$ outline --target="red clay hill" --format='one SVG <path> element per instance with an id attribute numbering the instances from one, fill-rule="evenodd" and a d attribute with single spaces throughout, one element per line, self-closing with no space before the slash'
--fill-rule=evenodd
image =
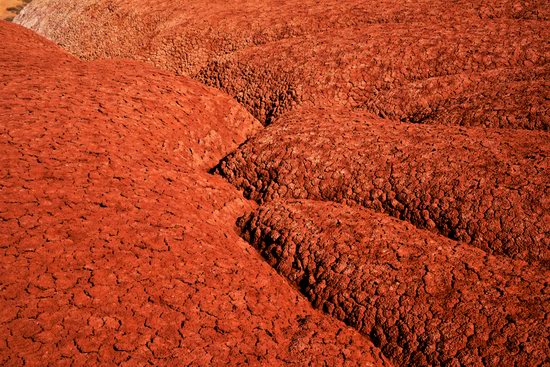
<path id="1" fill-rule="evenodd" d="M 2 95 L 0 102 L 0 237 L 0 364 L 4 366 L 54 365 L 61 366 L 226 365 L 389 365 L 368 338 L 314 309 L 239 237 L 234 229 L 238 215 L 253 208 L 230 184 L 205 172 L 260 126 L 245 110 L 227 96 L 186 78 L 171 76 L 140 63 L 124 61 L 83 62 L 73 58 L 52 43 L 20 27 L 4 22 L 0 24 L 0 88 Z"/>
<path id="2" fill-rule="evenodd" d="M 544 1 L 332 1 L 77 0 L 35 0 L 14 20 L 52 40 L 79 59 L 20 27 L 2 25 L 2 86 L 2 250 L 2 364 L 60 364 L 246 365 L 545 366 L 550 358 L 550 195 L 549 68 L 550 8 Z"/>
<path id="3" fill-rule="evenodd" d="M 166 69 L 190 76 L 226 91 L 247 107 L 254 116 L 267 123 L 298 105 L 333 105 L 365 110 L 375 114 L 406 122 L 455 125 L 520 128 L 550 130 L 547 99 L 549 19 L 550 11 L 547 1 L 475 0 L 417 0 L 405 3 L 401 0 L 366 1 L 312 0 L 257 1 L 193 0 L 91 0 L 71 2 L 70 6 L 63 0 L 42 0 L 31 3 L 15 20 L 62 45 L 74 54 L 87 58 L 122 56 L 146 61 Z"/>

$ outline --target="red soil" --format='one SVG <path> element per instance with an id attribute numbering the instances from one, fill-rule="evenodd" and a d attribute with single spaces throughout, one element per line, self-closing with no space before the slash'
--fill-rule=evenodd
<path id="1" fill-rule="evenodd" d="M 550 267 L 550 203 L 548 192 L 550 185 L 550 133 L 521 130 L 469 128 L 400 124 L 375 118 L 364 113 L 325 109 L 308 109 L 289 114 L 265 129 L 223 160 L 217 170 L 233 184 L 244 190 L 246 196 L 261 203 L 277 198 L 303 198 L 359 204 L 410 222 L 421 228 L 428 228 L 451 238 L 471 244 L 488 252 L 533 261 L 541 261 Z"/>
<path id="2" fill-rule="evenodd" d="M 237 216 L 253 208 L 231 185 L 205 171 L 258 128 L 258 123 L 227 96 L 185 78 L 175 78 L 140 63 L 124 61 L 81 62 L 69 56 L 53 44 L 20 27 L 0 21 L 0 178 L 0 364 L 5 366 L 54 365 L 58 366 L 129 365 L 389 365 L 366 337 L 317 311 L 270 268 L 233 230 Z"/>
<path id="3" fill-rule="evenodd" d="M 4 330 L 0 364 L 37 363 L 43 355 L 50 362 L 155 364 L 375 365 L 391 363 L 403 366 L 458 365 L 544 365 L 550 358 L 548 283 L 550 224 L 550 121 L 548 105 L 550 10 L 546 1 L 485 0 L 349 1 L 325 0 L 240 1 L 168 0 L 40 0 L 25 8 L 16 21 L 42 34 L 83 59 L 130 57 L 227 91 L 242 107 L 217 91 L 134 62 L 124 61 L 80 62 L 21 29 L 3 27 L 9 52 L 0 55 L 6 97 L 1 103 L 6 116 L 2 132 L 2 197 L 0 213 L 4 259 L 0 280 Z M 296 289 L 285 281 L 234 231 L 238 216 L 243 235 Z M 316 307 L 358 329 L 358 333 L 313 310 L 297 291 L 304 293 Z M 263 124 L 273 124 L 262 131 L 246 109 Z M 234 187 L 206 171 L 221 173 Z M 261 205 L 243 199 L 236 187 Z M 291 198 L 317 200 L 295 202 Z"/>
<path id="4" fill-rule="evenodd" d="M 539 366 L 544 364 L 549 353 L 546 305 L 550 302 L 548 283 L 550 272 L 519 261 L 489 256 L 482 251 L 417 229 L 407 223 L 368 210 L 314 201 L 301 201 L 288 203 L 273 202 L 258 209 L 241 223 L 245 237 L 254 244 L 271 265 L 303 291 L 316 306 L 352 325 L 375 340 L 396 364 L 407 366 L 439 366 L 443 365 L 480 366 Z"/>
<path id="5" fill-rule="evenodd" d="M 413 4 L 395 0 L 375 1 L 348 1 L 328 0 L 242 1 L 230 3 L 226 1 L 110 0 L 79 1 L 67 6 L 63 0 L 46 0 L 30 4 L 15 21 L 38 31 L 80 56 L 87 58 L 124 56 L 146 61 L 166 69 L 191 76 L 230 93 L 261 121 L 267 123 L 297 105 L 334 105 L 365 109 L 374 114 L 408 122 L 550 130 L 547 99 L 549 19 L 550 11 L 545 1 L 518 2 L 514 1 L 418 1 Z"/>

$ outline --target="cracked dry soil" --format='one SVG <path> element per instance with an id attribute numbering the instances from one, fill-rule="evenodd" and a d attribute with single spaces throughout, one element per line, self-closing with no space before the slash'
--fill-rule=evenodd
<path id="1" fill-rule="evenodd" d="M 241 222 L 244 235 L 279 273 L 285 276 L 305 294 L 315 306 L 353 326 L 372 339 L 396 365 L 528 366 L 545 364 L 549 352 L 546 326 L 548 297 L 547 284 L 550 272 L 522 261 L 492 256 L 474 247 L 449 240 L 418 229 L 408 223 L 358 207 L 348 207 L 325 202 L 304 200 L 285 202 L 272 202 L 261 207 Z"/>
<path id="2" fill-rule="evenodd" d="M 228 1 L 120 0 L 80 0 L 67 7 L 64 0 L 43 0 L 27 6 L 15 20 L 62 45 L 74 54 L 89 59 L 101 57 L 126 57 L 146 61 L 159 67 L 189 76 L 221 89 L 234 97 L 262 122 L 268 123 L 300 105 L 344 107 L 363 110 L 403 122 L 548 130 L 548 49 L 550 8 L 546 1 L 476 0 L 416 0 L 405 4 L 399 0 L 368 1 L 308 0 L 261 1 L 255 0 Z"/>
<path id="3" fill-rule="evenodd" d="M 543 1 L 334 1 L 269 1 L 77 0 L 35 0 L 14 20 L 50 39 L 81 60 L 23 28 L 1 23 L 0 38 L 8 40 L 2 55 L 2 97 L 0 243 L 3 254 L 0 282 L 1 319 L 0 365 L 173 365 L 546 366 L 549 360 L 550 148 L 548 101 L 548 50 L 550 7 Z"/>
<path id="4" fill-rule="evenodd" d="M 250 115 L 227 96 L 186 78 L 176 78 L 140 63 L 123 61 L 83 62 L 65 54 L 60 48 L 23 28 L 3 22 L 0 26 L 1 123 L 0 138 L 0 364 L 4 366 L 211 365 L 390 365 L 370 340 L 347 326 L 316 311 L 239 238 L 234 228 L 238 216 L 254 207 L 234 187 L 206 171 L 260 126 Z"/>

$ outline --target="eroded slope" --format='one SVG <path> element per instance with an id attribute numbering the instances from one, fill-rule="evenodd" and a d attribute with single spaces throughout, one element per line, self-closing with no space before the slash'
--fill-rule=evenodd
<path id="1" fill-rule="evenodd" d="M 141 63 L 122 61 L 82 62 L 68 56 L 53 44 L 20 27 L 0 21 L 0 219 L 0 364 L 8 366 L 29 365 L 257 365 L 388 365 L 368 339 L 340 323 L 317 312 L 238 237 L 233 228 L 238 215 L 253 208 L 231 185 L 204 171 L 259 127 L 256 121 L 228 97 L 188 79 L 171 77 Z"/>
<path id="2" fill-rule="evenodd" d="M 275 201 L 261 207 L 240 222 L 244 237 L 252 243 L 273 267 L 303 291 L 316 307 L 320 308 L 371 336 L 397 365 L 431 366 L 450 365 L 477 366 L 543 366 L 549 354 L 547 321 L 550 296 L 548 285 L 549 272 L 520 261 L 491 256 L 480 250 L 418 229 L 407 223 L 365 209 L 315 201 Z"/>
<path id="3" fill-rule="evenodd" d="M 329 109 L 306 109 L 286 116 L 259 133 L 222 161 L 216 169 L 233 184 L 244 190 L 245 195 L 261 203 L 277 198 L 303 198 L 359 204 L 410 222 L 421 228 L 431 229 L 451 238 L 471 244 L 489 252 L 549 264 L 550 203 L 548 190 L 550 186 L 550 138 L 549 133 L 501 129 L 467 128 L 402 124 L 376 118 L 364 113 Z"/>
<path id="4" fill-rule="evenodd" d="M 124 56 L 144 60 L 166 69 L 188 75 L 224 90 L 233 96 L 261 121 L 267 123 L 298 105 L 330 104 L 365 109 L 372 113 L 408 122 L 549 130 L 548 103 L 548 66 L 549 11 L 544 1 L 517 2 L 513 1 L 419 1 L 405 4 L 396 0 L 374 1 L 257 1 L 253 0 L 230 3 L 223 1 L 134 1 L 80 0 L 69 5 L 59 0 L 35 1 L 15 20 L 45 35 L 80 56 L 87 58 Z"/>

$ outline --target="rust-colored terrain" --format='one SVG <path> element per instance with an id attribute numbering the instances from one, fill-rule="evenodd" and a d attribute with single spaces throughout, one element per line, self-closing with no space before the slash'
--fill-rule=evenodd
<path id="1" fill-rule="evenodd" d="M 400 0 L 369 1 L 307 0 L 264 1 L 250 0 L 236 2 L 195 0 L 191 1 L 95 0 L 78 1 L 68 6 L 64 0 L 43 0 L 33 2 L 16 20 L 38 31 L 80 56 L 88 58 L 121 56 L 145 60 L 163 68 L 191 76 L 230 93 L 263 122 L 268 122 L 297 105 L 341 105 L 408 122 L 550 130 L 546 97 L 549 70 L 547 66 L 550 8 L 545 1 L 473 1 L 416 0 L 405 4 Z"/>
<path id="2" fill-rule="evenodd" d="M 369 339 L 312 309 L 310 305 L 241 240 L 234 229 L 238 215 L 253 207 L 228 183 L 205 171 L 258 128 L 258 123 L 229 97 L 186 78 L 176 78 L 140 63 L 120 61 L 83 62 L 67 55 L 55 45 L 18 26 L 0 22 L 1 108 L 0 163 L 1 188 L 0 221 L 0 364 L 6 366 L 33 365 L 220 365 L 224 364 L 301 365 L 319 364 L 344 365 L 348 361 L 364 364 L 386 364 Z"/>
<path id="3" fill-rule="evenodd" d="M 0 365 L 171 365 L 546 366 L 550 360 L 550 103 L 550 7 L 545 1 L 324 1 L 85 0 L 33 0 L 14 20 L 62 47 L 18 26 L 0 23 L 0 95 L 0 247 L 2 254 L 0 277 Z"/>
<path id="4" fill-rule="evenodd" d="M 284 121 L 268 127 L 222 161 L 218 169 L 230 182 L 243 189 L 247 196 L 260 202 L 265 202 L 277 198 L 302 198 L 359 204 L 410 222 L 421 228 L 431 229 L 443 235 L 475 246 L 492 253 L 550 264 L 550 206 L 547 189 L 550 185 L 550 152 L 549 135 L 525 130 L 469 128 L 396 123 L 371 117 L 362 113 L 352 113 L 330 109 L 306 110 L 286 115 Z"/>
<path id="5" fill-rule="evenodd" d="M 483 251 L 430 234 L 402 221 L 367 210 L 314 201 L 284 203 L 274 202 L 260 208 L 242 223 L 245 236 L 277 270 L 302 289 L 314 304 L 373 338 L 387 356 L 399 365 L 445 365 L 452 361 L 459 366 L 486 365 L 499 366 L 542 365 L 548 357 L 545 304 L 541 296 L 550 273 L 522 262 L 500 257 L 489 256 Z"/>

